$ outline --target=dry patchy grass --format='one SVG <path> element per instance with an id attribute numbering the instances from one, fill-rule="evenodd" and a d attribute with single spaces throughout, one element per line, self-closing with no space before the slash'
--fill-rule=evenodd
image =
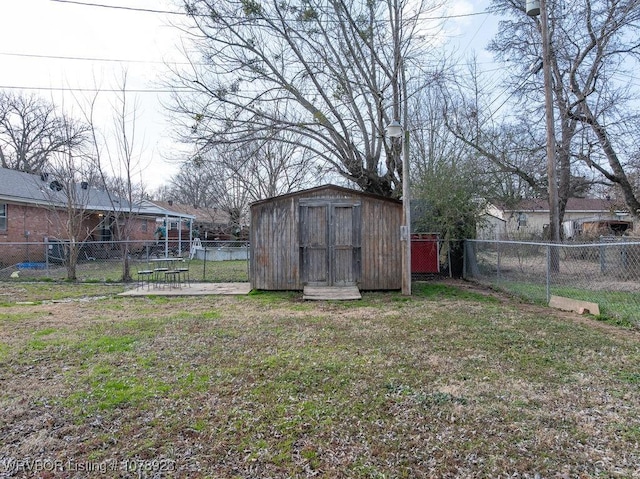
<path id="1" fill-rule="evenodd" d="M 394 293 L 365 294 L 362 302 L 301 302 L 298 294 L 259 294 L 236 298 L 120 298 L 109 295 L 94 300 L 20 305 L 11 302 L 0 309 L 0 477 L 30 477 L 29 467 L 39 468 L 37 477 L 145 477 L 223 478 L 348 477 L 639 477 L 640 463 L 640 348 L 639 333 L 504 300 L 459 286 L 417 285 L 411 300 Z"/>

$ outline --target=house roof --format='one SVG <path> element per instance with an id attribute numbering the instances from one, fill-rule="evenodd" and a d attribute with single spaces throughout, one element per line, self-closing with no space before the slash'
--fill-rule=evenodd
<path id="1" fill-rule="evenodd" d="M 330 184 L 326 184 L 320 186 L 288 193 L 281 195 L 252 202 L 250 206 L 258 205 L 270 201 L 283 199 L 315 193 L 322 191 L 331 190 L 343 193 L 347 195 L 357 195 L 401 204 L 402 201 L 396 199 L 374 194 Z"/>
<path id="2" fill-rule="evenodd" d="M 625 209 L 616 201 L 611 199 L 595 198 L 569 198 L 564 212 L 581 213 L 597 213 L 619 211 Z M 510 211 L 543 212 L 549 212 L 548 199 L 525 199 L 512 206 L 496 205 L 505 212 Z"/>
<path id="3" fill-rule="evenodd" d="M 164 209 L 148 202 L 142 202 L 133 204 L 121 198 L 117 197 L 104 190 L 87 184 L 85 189 L 82 184 L 71 184 L 75 190 L 71 196 L 64 189 L 66 181 L 57 180 L 55 176 L 43 174 L 33 174 L 4 168 L 0 168 L 0 201 L 46 207 L 53 207 L 64 208 L 70 198 L 74 199 L 78 202 L 78 206 L 88 211 L 103 212 L 115 211 L 120 212 L 133 212 L 137 214 L 151 216 L 185 216 L 170 210 Z"/>
<path id="4" fill-rule="evenodd" d="M 161 204 L 157 204 L 157 202 L 153 202 L 149 200 L 141 200 L 138 204 L 138 206 L 143 213 L 158 216 L 166 216 L 176 218 L 186 218 L 194 220 L 196 219 L 194 215 L 188 213 L 175 208 L 164 208 Z"/>
<path id="5" fill-rule="evenodd" d="M 223 224 L 227 224 L 229 221 L 229 215 L 224 211 L 218 208 L 197 207 L 197 206 L 161 201 L 153 201 L 154 204 L 161 208 L 174 211 L 185 215 L 192 216 L 196 222 L 202 223 Z"/>

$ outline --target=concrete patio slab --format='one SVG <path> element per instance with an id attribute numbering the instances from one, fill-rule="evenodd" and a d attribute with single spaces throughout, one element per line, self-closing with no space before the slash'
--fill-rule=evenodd
<path id="1" fill-rule="evenodd" d="M 189 285 L 181 285 L 181 287 L 176 287 L 170 288 L 166 285 L 158 287 L 151 285 L 148 290 L 146 286 L 134 288 L 119 294 L 122 296 L 190 296 L 213 295 L 247 295 L 251 290 L 250 283 L 192 283 Z"/>

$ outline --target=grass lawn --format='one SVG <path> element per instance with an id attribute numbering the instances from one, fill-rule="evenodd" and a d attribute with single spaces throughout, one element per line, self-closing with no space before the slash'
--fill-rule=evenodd
<path id="1" fill-rule="evenodd" d="M 569 298 L 597 303 L 600 307 L 600 319 L 624 326 L 640 327 L 640 309 L 639 296 L 637 292 L 614 291 L 604 290 L 589 290 L 567 286 L 554 286 L 550 290 L 552 295 L 564 296 Z M 500 281 L 495 286 L 501 289 L 529 301 L 543 304 L 547 304 L 546 286 L 542 284 L 537 284 L 520 281 Z"/>
<path id="2" fill-rule="evenodd" d="M 188 265 L 190 272 L 190 276 L 193 281 L 218 282 L 248 282 L 248 261 L 244 260 L 214 261 L 206 261 L 195 259 L 186 261 L 182 266 Z M 122 278 L 122 264 L 120 260 L 87 261 L 78 263 L 76 272 L 77 282 L 94 282 L 98 283 L 111 282 L 120 282 Z M 36 281 L 64 281 L 67 277 L 67 271 L 65 265 L 50 265 L 49 270 L 21 270 L 17 278 L 5 278 L 14 283 Z M 159 265 L 139 260 L 132 260 L 130 264 L 130 274 L 133 280 L 137 279 L 136 271 L 140 270 L 151 269 Z M 14 270 L 8 270 L 9 274 Z"/>
<path id="3" fill-rule="evenodd" d="M 414 297 L 406 298 L 397 293 L 364 293 L 362 301 L 303 303 L 300 293 L 260 293 L 242 297 L 165 298 L 159 297 L 116 297 L 119 286 L 38 284 L 4 284 L 0 318 L 0 477 L 30 477 L 29 468 L 41 470 L 34 477 L 326 478 L 507 477 L 640 477 L 640 332 L 505 299 L 461 284 L 414 283 Z M 47 296 L 70 300 L 49 302 Z M 15 301 L 39 301 L 34 304 L 20 304 Z"/>

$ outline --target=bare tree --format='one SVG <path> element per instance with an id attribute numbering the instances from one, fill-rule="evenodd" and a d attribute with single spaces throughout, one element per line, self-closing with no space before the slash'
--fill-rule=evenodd
<path id="1" fill-rule="evenodd" d="M 51 179 L 50 188 L 46 190 L 49 197 L 49 207 L 52 213 L 57 219 L 57 224 L 64 237 L 61 245 L 64 252 L 64 261 L 67 271 L 67 279 L 74 282 L 77 278 L 77 266 L 83 243 L 89 239 L 93 232 L 88 221 L 93 212 L 89 208 L 91 201 L 91 190 L 83 187 L 83 182 L 95 182 L 98 174 L 93 164 L 87 161 L 86 157 L 76 154 L 71 142 L 66 142 L 66 151 L 53 153 L 48 165 L 48 175 Z M 63 137 L 74 135 L 74 126 L 62 121 Z"/>
<path id="2" fill-rule="evenodd" d="M 631 214 L 638 218 L 640 208 L 638 193 L 628 176 L 634 171 L 627 166 L 630 159 L 638 150 L 638 145 L 628 142 L 631 123 L 637 122 L 637 112 L 631 100 L 637 99 L 638 89 L 634 89 L 625 76 L 637 70 L 640 57 L 640 43 L 638 37 L 640 26 L 640 0 L 581 0 L 570 2 L 559 0 L 549 4 L 550 12 L 551 69 L 553 77 L 553 92 L 558 119 L 556 128 L 560 129 L 556 144 L 559 178 L 559 198 L 562 211 L 571 190 L 571 179 L 582 175 L 571 173 L 576 167 L 575 158 L 582 162 L 582 167 L 597 171 L 605 181 L 619 185 Z M 514 84 L 518 83 L 529 104 L 540 104 L 540 87 L 531 81 L 519 83 L 530 76 L 529 65 L 539 61 L 541 47 L 539 20 L 526 18 L 523 2 L 512 0 L 494 0 L 493 7 L 495 11 L 510 15 L 510 19 L 502 22 L 500 30 L 490 47 L 502 60 L 521 59 L 509 69 Z M 603 155 L 592 154 L 596 144 Z M 591 134 L 580 128 L 580 124 L 589 126 Z"/>
<path id="3" fill-rule="evenodd" d="M 284 131 L 281 135 L 274 134 L 268 139 L 249 143 L 235 154 L 227 154 L 227 167 L 238 175 L 253 201 L 284 194 L 320 184 L 326 176 L 323 163 L 316 161 L 312 153 L 300 146 L 300 141 L 296 140 L 296 136 Z M 289 136 L 288 140 L 276 139 L 280 136 Z"/>
<path id="4" fill-rule="evenodd" d="M 209 151 L 205 157 L 199 156 L 183 163 L 178 173 L 172 182 L 169 197 L 178 202 L 211 208 L 216 208 L 228 214 L 230 221 L 230 230 L 236 232 L 240 230 L 250 202 L 295 191 L 320 184 L 326 175 L 321 165 L 310 156 L 309 152 L 292 142 L 261 141 L 257 140 L 254 144 L 248 143 L 237 145 L 220 145 Z"/>
<path id="5" fill-rule="evenodd" d="M 161 193 L 161 200 L 172 200 L 179 203 L 190 205 L 197 207 L 210 208 L 218 206 L 218 200 L 216 196 L 216 182 L 221 181 L 215 175 L 214 165 L 215 161 L 204 161 L 199 157 L 193 160 L 183 162 L 178 171 L 167 186 L 165 191 Z"/>
<path id="6" fill-rule="evenodd" d="M 547 186 L 544 153 L 544 130 L 538 129 L 527 120 L 527 113 L 516 115 L 499 111 L 512 95 L 505 100 L 499 97 L 502 102 L 497 105 L 495 87 L 484 80 L 474 59 L 462 70 L 458 69 L 451 78 L 441 84 L 439 105 L 443 112 L 441 120 L 448 130 L 462 147 L 475 152 L 476 162 L 481 163 L 484 171 L 495 177 L 493 199 L 504 201 L 512 201 L 522 197 L 541 197 L 546 195 Z M 511 104 L 510 111 L 519 111 L 519 105 Z"/>
<path id="7" fill-rule="evenodd" d="M 0 165 L 4 168 L 14 169 L 27 172 L 40 172 L 47 167 L 54 154 L 76 154 L 77 150 L 87 139 L 88 126 L 69 117 L 57 111 L 56 106 L 34 95 L 14 94 L 0 91 Z"/>
<path id="8" fill-rule="evenodd" d="M 231 219 L 231 230 L 235 232 L 239 229 L 250 202 L 287 193 L 320 184 L 327 175 L 322 162 L 317 161 L 311 153 L 300 145 L 300 136 L 287 131 L 275 131 L 265 140 L 260 133 L 251 141 L 226 145 L 220 144 L 208 150 L 205 155 L 197 155 L 192 159 L 183 163 L 178 173 L 172 181 L 169 195 L 171 199 L 182 203 L 211 208 L 217 208 L 227 213 Z"/>
<path id="9" fill-rule="evenodd" d="M 150 200 L 167 201 L 173 199 L 172 192 L 172 188 L 170 184 L 164 184 L 151 191 L 148 191 L 143 194 L 143 198 Z M 185 204 L 190 204 L 190 201 L 186 201 Z M 184 201 L 178 200 L 182 202 Z"/>
<path id="10" fill-rule="evenodd" d="M 486 201 L 490 194 L 494 179 L 473 148 L 468 147 L 447 128 L 444 119 L 444 107 L 445 99 L 435 91 L 424 91 L 414 99 L 412 112 L 413 116 L 411 123 L 420 126 L 412 131 L 412 139 L 411 156 L 413 201 L 412 216 L 413 231 L 420 232 L 438 231 L 444 241 L 440 244 L 443 251 L 449 254 L 452 275 L 458 277 L 462 275 L 463 255 L 462 240 L 475 237 L 476 227 L 485 209 Z"/>
<path id="11" fill-rule="evenodd" d="M 229 168 L 223 163 L 218 163 L 213 165 L 213 174 L 216 180 L 213 186 L 213 193 L 217 199 L 218 207 L 228 215 L 229 220 L 228 229 L 229 234 L 233 237 L 237 237 L 242 230 L 243 225 L 247 224 L 246 220 L 248 211 L 248 206 L 251 201 L 251 197 L 242 180 L 233 170 Z"/>
<path id="12" fill-rule="evenodd" d="M 400 196 L 401 165 L 384 136 L 384 129 L 398 111 L 399 97 L 397 60 L 401 57 L 406 69 L 428 79 L 425 64 L 430 57 L 427 45 L 429 34 L 420 15 L 436 5 L 405 0 L 367 1 L 307 1 L 251 0 L 231 1 L 194 0 L 185 2 L 185 8 L 195 24 L 188 30 L 199 56 L 192 56 L 191 71 L 176 71 L 174 86 L 183 89 L 175 99 L 175 111 L 183 115 L 186 141 L 195 141 L 203 152 L 217 144 L 238 144 L 260 135 L 265 141 L 271 138 L 274 127 L 300 135 L 300 143 L 311 154 L 330 165 L 338 173 L 367 191 L 388 196 Z"/>
<path id="13" fill-rule="evenodd" d="M 137 135 L 138 104 L 136 100 L 130 102 L 127 93 L 127 74 L 124 70 L 118 84 L 118 92 L 111 105 L 113 123 L 111 128 L 106 128 L 104 134 L 98 126 L 96 114 L 99 92 L 91 99 L 89 109 L 84 112 L 86 121 L 90 126 L 92 140 L 92 149 L 90 156 L 100 175 L 101 182 L 106 189 L 111 206 L 111 215 L 115 238 L 119 241 L 120 254 L 122 259 L 122 281 L 131 281 L 130 262 L 130 243 L 141 201 L 145 195 L 144 185 L 141 178 L 141 173 L 143 168 Z"/>
<path id="14" fill-rule="evenodd" d="M 479 160 L 486 163 L 487 171 L 492 171 L 502 179 L 502 190 L 493 197 L 507 203 L 516 202 L 523 197 L 548 198 L 548 184 L 546 163 L 543 101 L 540 95 L 541 87 L 534 78 L 537 63 L 533 62 L 533 69 L 526 66 L 514 80 L 507 78 L 510 86 L 496 97 L 495 87 L 487 89 L 472 62 L 468 72 L 457 75 L 455 81 L 445 85 L 442 95 L 446 99 L 445 112 L 445 123 L 456 138 L 479 153 Z M 585 149 L 583 137 L 585 130 L 576 119 L 570 117 L 565 92 L 560 88 L 555 97 L 556 103 L 561 105 L 557 130 L 556 155 L 558 170 L 559 221 L 562 222 L 567 199 L 571 197 L 582 196 L 603 182 L 602 176 L 587 167 L 587 163 L 598 156 L 593 148 Z M 532 43 L 522 37 L 507 39 L 522 49 Z M 519 11 L 520 16 L 524 16 L 524 11 Z"/>

